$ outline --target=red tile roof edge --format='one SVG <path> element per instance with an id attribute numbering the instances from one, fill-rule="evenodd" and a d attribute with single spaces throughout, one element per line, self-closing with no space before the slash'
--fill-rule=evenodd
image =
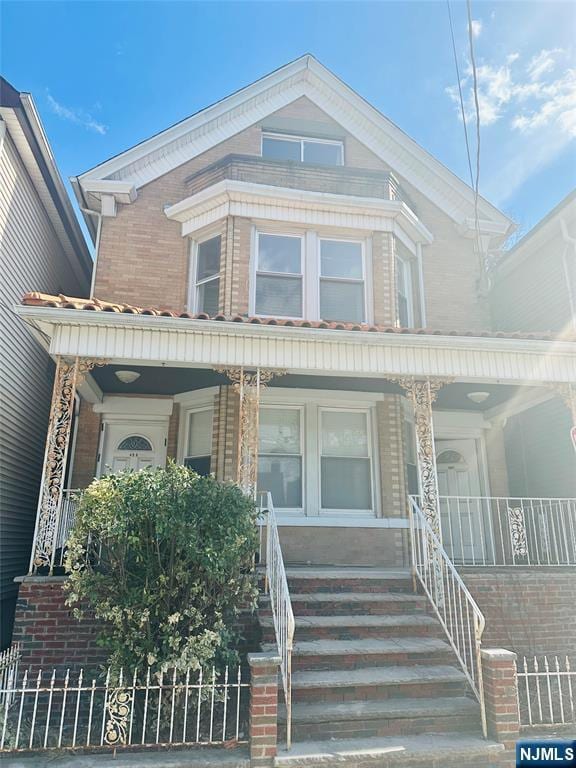
<path id="1" fill-rule="evenodd" d="M 107 302 L 94 298 L 90 299 L 46 294 L 38 292 L 27 292 L 22 299 L 22 305 L 29 306 L 107 312 L 122 314 L 137 314 L 151 316 L 254 324 L 287 327 L 371 332 L 397 334 L 489 338 L 495 338 L 552 341 L 559 340 L 559 334 L 551 332 L 532 332 L 474 331 L 442 330 L 426 328 L 401 328 L 394 326 L 373 325 L 357 323 L 297 320 L 267 318 L 238 315 L 228 316 L 221 314 L 211 316 L 205 313 L 194 314 L 153 307 L 139 307 L 128 304 Z M 576 341 L 576 334 L 562 335 L 561 340 Z"/>

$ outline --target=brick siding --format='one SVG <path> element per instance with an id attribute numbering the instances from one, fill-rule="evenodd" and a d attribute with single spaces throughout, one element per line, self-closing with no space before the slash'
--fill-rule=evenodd
<path id="1" fill-rule="evenodd" d="M 486 647 L 501 647 L 514 651 L 519 655 L 548 654 L 563 654 L 576 655 L 576 569 L 572 568 L 466 568 L 462 567 L 458 570 L 486 618 L 486 627 L 482 643 Z"/>
<path id="2" fill-rule="evenodd" d="M 80 406 L 72 471 L 72 476 L 69 484 L 71 488 L 85 488 L 92 482 L 96 473 L 97 455 L 101 424 L 101 415 L 94 412 L 92 408 L 92 404 L 82 399 Z"/>

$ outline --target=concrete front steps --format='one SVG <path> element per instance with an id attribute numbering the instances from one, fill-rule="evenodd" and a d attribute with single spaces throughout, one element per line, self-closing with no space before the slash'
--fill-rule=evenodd
<path id="1" fill-rule="evenodd" d="M 286 569 L 296 626 L 292 659 L 292 750 L 280 752 L 276 764 L 289 766 L 320 765 L 427 765 L 424 744 L 431 743 L 438 752 L 438 765 L 475 768 L 477 763 L 461 761 L 461 749 L 452 763 L 454 746 L 468 749 L 469 759 L 487 767 L 501 746 L 481 740 L 479 705 L 470 694 L 467 681 L 436 619 L 428 614 L 425 597 L 414 594 L 412 580 L 408 570 L 365 568 L 294 567 Z M 268 598 L 262 597 L 259 612 L 265 650 L 275 650 L 275 636 Z M 281 703 L 279 714 L 279 737 L 286 738 L 286 712 Z"/>

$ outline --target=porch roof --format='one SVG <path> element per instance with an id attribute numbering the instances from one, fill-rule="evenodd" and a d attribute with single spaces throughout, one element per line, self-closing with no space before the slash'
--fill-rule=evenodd
<path id="1" fill-rule="evenodd" d="M 154 308 L 140 308 L 122 304 L 32 293 L 27 295 L 15 309 L 53 356 L 88 357 L 118 364 L 200 368 L 232 368 L 236 367 L 278 369 L 294 374 L 388 378 L 403 377 L 437 377 L 459 381 L 478 381 L 508 384 L 550 384 L 576 382 L 576 339 L 572 330 L 566 339 L 547 333 L 495 333 L 486 331 L 446 332 L 429 329 L 399 329 L 394 327 L 341 323 L 265 320 L 260 318 L 195 315 Z"/>
<path id="2" fill-rule="evenodd" d="M 529 332 L 523 331 L 511 332 L 480 330 L 445 330 L 426 328 L 400 328 L 395 326 L 358 323 L 300 320 L 289 320 L 239 315 L 227 316 L 220 314 L 213 316 L 203 313 L 194 314 L 155 307 L 140 307 L 125 303 L 116 303 L 104 301 L 94 298 L 85 298 L 69 297 L 62 294 L 53 295 L 36 292 L 27 292 L 22 299 L 22 304 L 26 306 L 47 307 L 63 309 L 108 312 L 122 314 L 177 318 L 193 320 L 209 320 L 260 325 L 302 328 L 412 335 L 428 335 L 433 336 L 517 339 L 551 341 L 559 340 L 576 342 L 576 330 L 568 329 L 560 336 L 550 331 L 537 331 Z"/>

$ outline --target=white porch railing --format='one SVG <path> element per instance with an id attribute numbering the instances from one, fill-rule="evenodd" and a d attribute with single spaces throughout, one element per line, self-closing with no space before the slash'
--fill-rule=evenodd
<path id="1" fill-rule="evenodd" d="M 479 566 L 557 566 L 576 565 L 576 498 L 521 498 L 466 496 L 439 496 L 439 502 L 442 537 L 442 543 L 449 557 L 457 564 Z"/>
<path id="2" fill-rule="evenodd" d="M 291 662 L 295 624 L 282 552 L 280 542 L 276 518 L 271 494 L 267 492 L 262 492 L 260 506 L 261 515 L 266 515 L 266 555 L 265 588 L 269 594 L 278 651 L 281 661 L 281 673 L 286 709 L 287 749 L 291 747 Z"/>
<path id="3" fill-rule="evenodd" d="M 104 679 L 89 678 L 83 671 L 60 673 L 56 670 L 29 674 L 27 669 L 20 678 L 14 677 L 2 684 L 0 699 L 8 703 L 0 714 L 0 751 L 116 748 L 133 746 L 223 744 L 232 746 L 248 742 L 247 714 L 250 683 L 243 679 L 241 668 L 233 669 L 226 667 L 222 675 L 213 671 L 203 676 L 202 671 L 189 670 L 152 674 L 150 669 L 121 674 L 116 680 L 108 673 Z"/>
<path id="4" fill-rule="evenodd" d="M 486 737 L 486 718 L 485 714 L 480 649 L 485 620 L 483 615 L 435 533 L 420 509 L 415 498 L 409 497 L 409 514 L 412 564 L 413 572 L 426 593 L 480 705 L 483 731 Z"/>
<path id="5" fill-rule="evenodd" d="M 21 645 L 18 642 L 0 653 L 0 709 L 4 708 L 8 708 L 12 705 L 14 698 L 13 690 L 16 684 L 21 656 Z"/>
<path id="6" fill-rule="evenodd" d="M 524 657 L 522 662 L 518 664 L 517 676 L 518 680 L 518 700 L 520 723 L 522 727 L 576 725 L 576 669 L 573 669 L 568 656 L 560 660 L 557 655 L 550 662 L 547 656 L 538 658 L 536 656 L 530 659 Z"/>

